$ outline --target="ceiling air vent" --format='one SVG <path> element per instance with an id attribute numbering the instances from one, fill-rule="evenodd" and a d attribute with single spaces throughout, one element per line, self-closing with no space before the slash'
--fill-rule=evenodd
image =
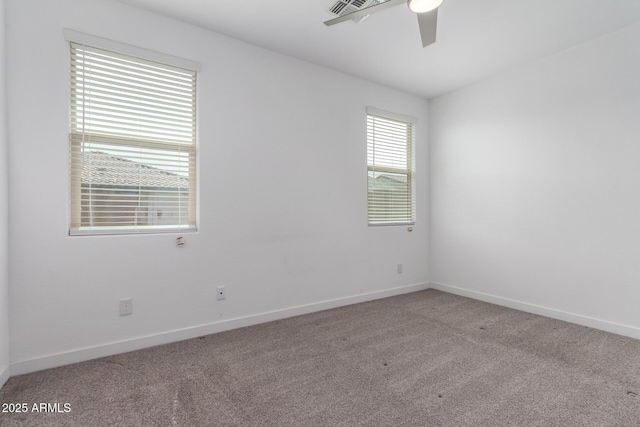
<path id="1" fill-rule="evenodd" d="M 331 13 L 338 16 L 342 16 L 350 13 L 355 12 L 361 9 L 384 2 L 383 0 L 334 0 L 327 6 L 326 10 Z M 361 22 L 370 15 L 366 15 L 352 20 L 353 22 L 357 23 Z"/>

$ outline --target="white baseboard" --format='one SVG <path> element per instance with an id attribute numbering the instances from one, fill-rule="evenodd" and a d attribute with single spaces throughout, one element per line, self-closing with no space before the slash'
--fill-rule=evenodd
<path id="1" fill-rule="evenodd" d="M 10 376 L 10 366 L 5 366 L 0 368 L 0 388 L 2 388 Z"/>
<path id="2" fill-rule="evenodd" d="M 86 348 L 77 349 L 70 351 L 11 363 L 11 375 L 19 375 L 112 355 L 193 338 L 201 336 L 305 314 L 378 299 L 429 289 L 429 283 L 427 282 L 353 296 L 341 298 L 284 309 L 231 319 L 153 335 Z"/>
<path id="3" fill-rule="evenodd" d="M 480 292 L 475 291 L 431 281 L 430 288 L 490 303 L 556 319 L 584 326 L 633 338 L 640 339 L 640 328 L 608 321 L 591 317 L 559 310 L 537 305 L 514 300 Z"/>

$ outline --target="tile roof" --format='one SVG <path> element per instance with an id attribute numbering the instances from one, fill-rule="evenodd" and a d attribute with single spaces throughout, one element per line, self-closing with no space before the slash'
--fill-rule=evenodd
<path id="1" fill-rule="evenodd" d="M 381 174 L 376 178 L 379 179 L 388 179 L 388 180 L 400 183 L 406 184 L 407 182 L 407 175 L 393 174 Z"/>
<path id="2" fill-rule="evenodd" d="M 183 188 L 188 187 L 188 178 L 171 172 L 166 171 L 118 157 L 99 151 L 85 151 L 81 177 L 81 182 L 85 184 L 108 185 L 138 186 L 147 187 L 178 188 Z"/>
<path id="3" fill-rule="evenodd" d="M 370 184 L 371 183 L 384 180 L 394 183 L 406 184 L 407 182 L 407 175 L 379 173 L 375 178 L 370 176 L 368 177 L 369 179 Z"/>

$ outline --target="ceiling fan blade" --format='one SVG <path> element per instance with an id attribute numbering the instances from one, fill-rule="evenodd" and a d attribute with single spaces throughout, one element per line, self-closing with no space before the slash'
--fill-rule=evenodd
<path id="1" fill-rule="evenodd" d="M 329 26 L 360 17 L 381 11 L 390 7 L 405 3 L 406 5 L 406 0 L 389 0 L 382 3 L 376 4 L 359 10 L 324 22 L 325 26 Z"/>
<path id="2" fill-rule="evenodd" d="M 437 17 L 438 9 L 436 9 L 430 12 L 417 14 L 419 26 L 423 47 L 425 47 L 435 42 L 436 40 Z"/>

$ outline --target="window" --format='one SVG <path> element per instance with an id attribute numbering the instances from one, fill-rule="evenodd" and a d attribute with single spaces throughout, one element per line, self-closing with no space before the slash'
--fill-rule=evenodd
<path id="1" fill-rule="evenodd" d="M 410 224 L 414 223 L 415 209 L 415 188 L 413 180 L 413 160 L 415 119 L 367 107 L 367 158 L 368 180 L 368 224 L 375 225 Z"/>
<path id="2" fill-rule="evenodd" d="M 196 119 L 195 114 L 196 72 L 174 66 L 72 42 L 71 47 L 70 174 L 70 234 L 115 234 L 196 230 Z"/>

